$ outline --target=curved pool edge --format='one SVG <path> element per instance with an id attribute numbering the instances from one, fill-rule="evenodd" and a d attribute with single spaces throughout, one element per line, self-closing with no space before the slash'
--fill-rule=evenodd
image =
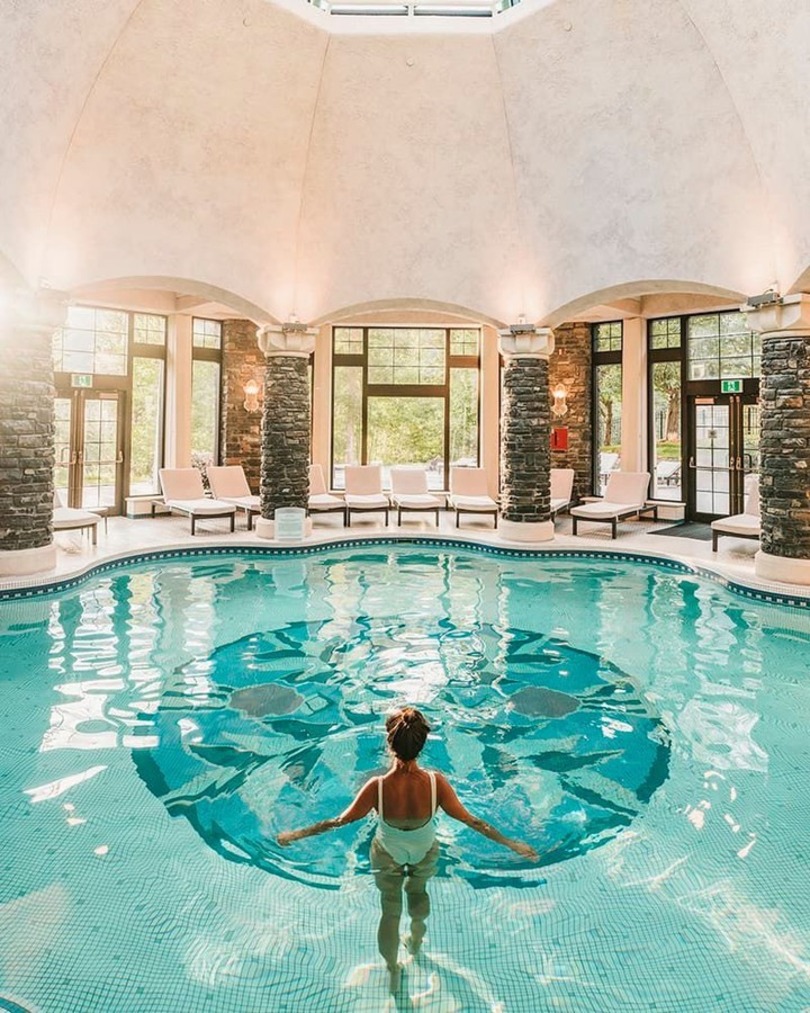
<path id="1" fill-rule="evenodd" d="M 131 565 L 172 559 L 238 556 L 254 556 L 260 558 L 308 556 L 349 549 L 353 547 L 402 545 L 460 549 L 486 555 L 523 558 L 590 559 L 651 564 L 704 578 L 744 597 L 765 603 L 810 610 L 810 590 L 806 593 L 792 586 L 749 580 L 724 573 L 722 569 L 694 563 L 674 554 L 653 552 L 639 549 L 604 549 L 600 547 L 574 548 L 529 547 L 515 543 L 493 544 L 445 534 L 387 535 L 365 535 L 291 544 L 259 543 L 255 540 L 219 542 L 196 546 L 181 544 L 118 553 L 84 564 L 65 576 L 44 575 L 36 579 L 6 580 L 0 582 L 0 602 L 26 600 L 76 588 L 98 576 Z"/>

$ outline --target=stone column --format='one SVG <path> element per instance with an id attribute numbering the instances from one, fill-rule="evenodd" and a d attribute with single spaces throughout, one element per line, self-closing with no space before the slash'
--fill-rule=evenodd
<path id="1" fill-rule="evenodd" d="M 308 475 L 311 447 L 311 411 L 308 378 L 308 363 L 315 346 L 316 330 L 296 322 L 260 328 L 257 333 L 260 348 L 266 358 L 262 427 L 261 472 L 260 488 L 261 504 L 261 518 L 255 523 L 258 537 L 274 538 L 273 518 L 275 509 L 281 507 L 307 507 L 309 491 Z"/>
<path id="2" fill-rule="evenodd" d="M 761 548 L 754 557 L 756 575 L 772 580 L 810 585 L 810 295 L 787 296 L 776 303 L 751 310 L 745 307 L 749 326 L 762 334 L 760 393 L 762 407 L 761 432 L 760 494 L 762 525 Z"/>
<path id="3" fill-rule="evenodd" d="M 499 347 L 504 358 L 501 437 L 501 520 L 499 526 L 500 536 L 507 540 L 532 541 L 548 541 L 554 538 L 554 526 L 550 516 L 550 401 L 548 375 L 548 360 L 554 349 L 554 338 L 551 329 L 517 325 L 499 333 Z"/>
<path id="4" fill-rule="evenodd" d="M 50 290 L 13 292 L 0 309 L 0 576 L 23 575 L 52 569 L 56 559 L 52 528 L 54 483 L 54 387 L 52 352 L 53 334 L 65 322 L 66 294 Z"/>

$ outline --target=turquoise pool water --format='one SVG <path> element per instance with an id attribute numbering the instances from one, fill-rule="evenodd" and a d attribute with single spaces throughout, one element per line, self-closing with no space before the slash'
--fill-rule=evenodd
<path id="1" fill-rule="evenodd" d="M 0 815 L 0 1009 L 67 1011 L 428 1009 L 437 1011 L 806 1010 L 810 1004 L 810 888 L 808 880 L 810 669 L 810 615 L 802 610 L 751 602 L 692 576 L 661 567 L 613 561 L 513 558 L 449 548 L 376 546 L 301 557 L 228 556 L 127 566 L 62 594 L 0 604 Z M 340 812 L 364 780 L 384 766 L 382 717 L 405 701 L 419 706 L 434 722 L 424 760 L 447 773 L 467 807 L 538 849 L 541 862 L 530 864 L 446 818 L 439 823 L 442 853 L 422 961 L 406 964 L 401 993 L 389 998 L 375 940 L 379 899 L 368 869 L 371 820 L 280 850 L 274 834 Z"/>

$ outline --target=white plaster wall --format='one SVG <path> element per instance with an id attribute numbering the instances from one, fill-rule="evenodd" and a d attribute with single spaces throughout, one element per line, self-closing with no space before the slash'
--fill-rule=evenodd
<path id="1" fill-rule="evenodd" d="M 230 291 L 277 317 L 324 318 L 349 304 L 406 298 L 457 304 L 504 323 L 522 312 L 537 320 L 588 294 L 639 281 L 637 295 L 667 281 L 693 282 L 736 292 L 758 292 L 778 276 L 785 287 L 810 261 L 810 196 L 803 177 L 810 146 L 804 107 L 809 75 L 807 5 L 794 0 L 599 0 L 563 0 L 492 21 L 492 31 L 398 34 L 330 35 L 310 15 L 300 17 L 266 0 L 70 0 L 0 0 L 0 249 L 34 283 L 41 274 L 65 289 L 107 278 L 158 276 L 190 279 Z"/>
<path id="2" fill-rule="evenodd" d="M 479 310 L 520 311 L 513 284 L 517 257 L 515 210 L 511 187 L 511 170 L 503 107 L 491 38 L 388 38 L 340 37 L 331 40 L 315 119 L 304 199 L 298 313 L 314 315 L 368 299 L 388 299 L 403 296 L 449 302 Z"/>
<path id="3" fill-rule="evenodd" d="M 810 154 L 810 120 L 807 109 L 810 63 L 810 5 L 803 0 L 713 0 L 708 4 L 699 0 L 681 0 L 683 7 L 715 57 L 718 68 L 744 130 L 757 165 L 765 193 L 768 219 L 760 242 L 773 248 L 774 268 L 770 275 L 763 270 L 752 291 L 762 291 L 776 280 L 784 293 L 810 265 L 810 188 L 807 184 L 807 167 Z"/>
<path id="4" fill-rule="evenodd" d="M 286 315 L 290 311 L 299 209 L 312 115 L 327 36 L 262 0 L 143 0 L 103 70 L 77 128 L 61 180 L 45 269 L 65 287 L 109 277 L 164 275 L 212 283 Z"/>
<path id="5" fill-rule="evenodd" d="M 68 4 L 45 0 L 0 0 L 0 201 L 0 252 L 9 258 L 30 282 L 36 282 L 40 274 L 47 230 L 59 174 L 84 103 L 98 73 L 138 0 L 73 0 Z"/>
<path id="6" fill-rule="evenodd" d="M 584 293 L 639 279 L 691 280 L 752 292 L 763 272 L 772 269 L 759 176 L 739 120 L 710 51 L 674 0 L 571 0 L 545 10 L 496 36 L 507 106 L 526 255 L 534 282 L 532 316 L 541 316 Z"/>

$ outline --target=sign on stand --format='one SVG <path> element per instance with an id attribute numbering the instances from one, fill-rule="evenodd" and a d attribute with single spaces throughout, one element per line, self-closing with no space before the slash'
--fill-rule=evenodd
<path id="1" fill-rule="evenodd" d="M 290 508 L 277 508 L 274 512 L 275 538 L 279 541 L 302 541 L 304 537 L 304 531 L 306 516 L 306 511 L 302 508 L 288 507 Z"/>

